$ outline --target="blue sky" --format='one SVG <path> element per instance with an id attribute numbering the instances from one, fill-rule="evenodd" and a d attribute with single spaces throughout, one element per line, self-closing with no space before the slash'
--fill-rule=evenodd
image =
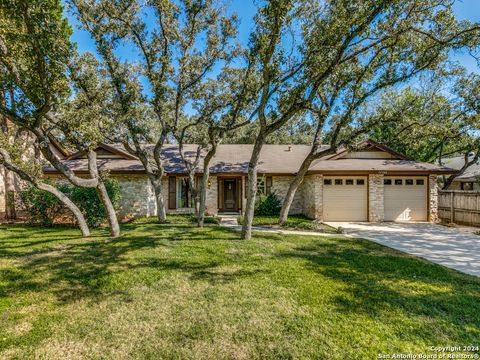
<path id="1" fill-rule="evenodd" d="M 234 12 L 240 17 L 240 25 L 239 29 L 240 39 L 242 43 L 246 44 L 252 25 L 252 20 L 256 9 L 255 4 L 255 0 L 230 0 L 226 3 L 230 11 Z M 480 22 L 480 0 L 461 0 L 454 5 L 454 9 L 456 17 L 461 20 L 467 20 Z M 76 28 L 77 21 L 68 13 L 69 21 L 74 27 L 73 41 L 77 43 L 80 52 L 90 51 L 95 53 L 95 48 L 92 40 L 87 33 Z M 452 60 L 458 61 L 462 65 L 466 67 L 469 72 L 480 72 L 476 62 L 469 54 L 463 53 L 456 53 L 452 55 Z M 121 55 L 127 58 L 135 55 L 130 49 L 120 50 Z"/>

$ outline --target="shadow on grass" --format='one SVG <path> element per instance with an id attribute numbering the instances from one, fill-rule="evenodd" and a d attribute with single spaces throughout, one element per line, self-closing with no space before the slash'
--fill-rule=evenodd
<path id="1" fill-rule="evenodd" d="M 363 314 L 372 318 L 384 321 L 394 320 L 399 312 L 411 318 L 439 321 L 445 326 L 456 326 L 456 331 L 467 338 L 480 338 L 480 279 L 429 262 L 365 240 L 356 239 L 352 240 L 345 239 L 334 243 L 317 241 L 307 246 L 299 246 L 289 251 L 278 253 L 279 258 L 300 259 L 306 263 L 306 268 L 343 285 L 341 291 L 333 297 L 332 302 L 338 312 L 351 315 Z M 408 330 L 426 338 L 430 330 L 416 324 Z M 444 328 L 446 334 L 453 329 Z"/>
<path id="2" fill-rule="evenodd" d="M 18 266 L 0 268 L 0 277 L 3 281 L 0 285 L 0 297 L 14 297 L 30 291 L 45 291 L 56 296 L 59 302 L 70 302 L 83 298 L 97 299 L 115 294 L 118 289 L 107 290 L 107 284 L 110 276 L 138 268 L 154 269 L 163 272 L 178 270 L 190 274 L 192 280 L 205 280 L 211 282 L 227 282 L 239 277 L 254 275 L 256 271 L 241 271 L 230 273 L 216 272 L 215 268 L 224 264 L 220 261 L 208 259 L 216 255 L 214 250 L 204 246 L 196 246 L 194 242 L 201 241 L 214 242 L 236 240 L 239 236 L 228 229 L 217 227 L 208 227 L 198 229 L 190 225 L 172 224 L 149 224 L 144 230 L 141 224 L 125 230 L 123 237 L 110 241 L 105 235 L 86 240 L 67 234 L 62 237 L 63 241 L 59 242 L 58 234 L 48 231 L 38 240 L 26 239 L 0 243 L 0 255 L 12 259 Z M 180 260 L 160 257 L 148 258 L 148 249 L 173 248 L 183 241 L 188 242 L 188 249 L 195 251 L 202 252 L 204 256 L 201 260 L 192 259 L 183 255 Z M 147 249 L 145 253 L 135 254 L 134 258 L 128 258 L 130 254 Z"/>

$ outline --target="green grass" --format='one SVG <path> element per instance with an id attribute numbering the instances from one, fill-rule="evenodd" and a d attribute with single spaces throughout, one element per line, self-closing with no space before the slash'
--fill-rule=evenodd
<path id="1" fill-rule="evenodd" d="M 302 215 L 290 215 L 286 223 L 282 227 L 278 223 L 278 216 L 260 216 L 256 215 L 253 220 L 253 225 L 255 226 L 273 228 L 280 228 L 292 230 L 305 230 L 309 231 L 322 232 L 334 234 L 337 233 L 335 228 L 321 223 L 316 222 Z M 243 224 L 243 216 L 240 216 L 238 220 L 239 224 Z"/>
<path id="2" fill-rule="evenodd" d="M 77 359 L 81 358 L 106 359 L 140 358 L 145 359 L 213 359 L 290 359 L 375 359 L 378 353 L 412 353 L 427 352 L 430 346 L 461 345 L 477 345 L 480 338 L 480 279 L 438 266 L 367 241 L 339 237 L 283 236 L 272 234 L 256 234 L 252 241 L 240 241 L 236 232 L 215 226 L 199 229 L 179 218 L 172 223 L 161 225 L 144 220 L 124 225 L 122 238 L 110 241 L 105 231 L 96 231 L 91 239 L 80 239 L 76 229 L 60 228 L 51 229 L 16 226 L 0 226 L 0 358 Z"/>

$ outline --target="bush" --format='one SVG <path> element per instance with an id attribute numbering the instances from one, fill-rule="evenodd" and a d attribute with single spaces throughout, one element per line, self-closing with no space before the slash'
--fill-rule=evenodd
<path id="1" fill-rule="evenodd" d="M 66 209 L 60 201 L 54 195 L 38 189 L 33 186 L 30 186 L 20 192 L 20 196 L 22 201 L 22 208 L 26 211 L 29 216 L 29 222 L 33 224 L 39 224 L 45 226 L 52 226 L 56 220 Z M 84 215 L 89 226 L 94 228 L 99 227 L 106 217 L 106 212 L 102 203 L 99 198 L 95 188 L 82 188 L 74 186 L 70 184 L 61 184 L 56 187 L 64 193 L 77 205 Z M 117 209 L 119 205 L 121 197 L 119 183 L 114 179 L 106 179 L 105 184 L 106 188 L 115 209 Z"/>
<path id="2" fill-rule="evenodd" d="M 95 228 L 99 227 L 106 218 L 106 212 L 102 202 L 100 200 L 95 188 L 82 188 L 74 186 L 69 186 L 68 192 L 66 192 L 69 197 L 80 209 L 84 215 L 89 226 Z M 115 209 L 118 209 L 121 197 L 118 181 L 114 179 L 106 179 L 105 185 L 111 201 Z"/>
<path id="3" fill-rule="evenodd" d="M 19 192 L 22 211 L 25 211 L 28 216 L 28 224 L 38 224 L 44 226 L 52 226 L 54 223 L 54 219 L 58 217 L 63 210 L 63 204 L 52 194 L 39 189 L 33 186 L 30 186 Z"/>
<path id="4" fill-rule="evenodd" d="M 276 194 L 272 192 L 266 196 L 262 195 L 258 196 L 256 201 L 254 214 L 260 216 L 272 216 L 279 215 L 282 205 L 280 200 Z"/>

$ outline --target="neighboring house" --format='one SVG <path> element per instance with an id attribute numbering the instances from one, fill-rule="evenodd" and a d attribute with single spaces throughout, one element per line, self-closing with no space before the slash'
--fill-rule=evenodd
<path id="1" fill-rule="evenodd" d="M 480 177 L 480 160 L 475 164 L 471 165 L 463 174 L 455 178 L 455 179 L 449 187 L 449 190 L 461 190 L 476 191 L 480 191 L 480 185 L 479 181 Z M 454 157 L 443 160 L 445 165 L 456 170 L 460 170 L 463 166 L 465 162 L 464 155 L 460 156 Z M 472 157 L 473 159 L 474 154 L 472 153 L 469 157 L 471 161 Z"/>
<path id="2" fill-rule="evenodd" d="M 6 197 L 5 176 L 6 170 L 4 166 L 0 165 L 0 220 L 4 219 L 5 215 L 6 207 Z M 53 137 L 50 137 L 51 145 L 51 150 L 61 159 L 66 159 L 70 155 L 68 151 L 64 149 L 62 145 Z M 16 191 L 18 191 L 21 187 L 21 182 L 16 174 L 14 174 L 14 180 Z M 24 154 L 25 159 L 29 159 L 35 155 L 31 153 L 27 153 L 29 154 Z"/>
<path id="3" fill-rule="evenodd" d="M 291 214 L 302 214 L 320 221 L 437 221 L 437 175 L 454 173 L 452 169 L 431 164 L 415 162 L 388 148 L 372 141 L 365 141 L 356 151 L 340 150 L 335 154 L 319 159 L 313 163 L 303 183 L 297 192 L 291 208 Z M 207 193 L 207 211 L 210 215 L 225 212 L 241 213 L 246 205 L 245 192 L 248 165 L 253 145 L 224 145 L 218 147 L 217 156 L 212 160 Z M 141 162 L 118 144 L 102 144 L 97 148 L 99 168 L 108 172 L 119 181 L 122 193 L 122 200 L 119 212 L 120 218 L 156 215 L 156 205 L 153 192 Z M 262 150 L 258 171 L 258 192 L 266 194 L 272 192 L 283 198 L 293 177 L 310 149 L 308 145 L 265 145 Z M 183 163 L 179 155 L 177 145 L 165 145 L 162 155 L 165 161 L 164 197 L 168 206 L 168 213 L 191 212 L 193 205 Z M 63 162 L 78 174 L 87 173 L 87 162 L 84 153 L 79 152 L 69 157 Z M 44 171 L 49 177 L 58 178 L 57 170 L 47 166 Z M 185 145 L 187 155 L 194 157 L 197 145 Z"/>

